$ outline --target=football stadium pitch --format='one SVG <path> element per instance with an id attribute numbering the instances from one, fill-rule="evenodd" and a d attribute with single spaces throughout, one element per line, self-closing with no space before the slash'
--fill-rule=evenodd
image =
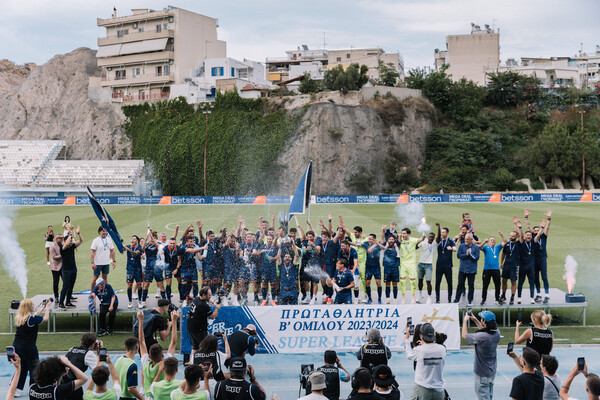
<path id="1" fill-rule="evenodd" d="M 579 264 L 575 292 L 583 292 L 590 304 L 587 315 L 587 328 L 582 328 L 581 310 L 577 308 L 550 310 L 558 315 L 553 324 L 556 344 L 600 343 L 600 334 L 597 327 L 600 323 L 600 309 L 595 306 L 600 299 L 597 283 L 599 269 L 598 222 L 600 218 L 600 203 L 574 203 L 430 204 L 424 206 L 428 224 L 435 228 L 435 221 L 449 228 L 451 238 L 457 233 L 463 212 L 471 212 L 475 232 L 481 239 L 493 236 L 498 237 L 497 231 L 501 228 L 507 235 L 513 228 L 511 217 L 515 215 L 523 220 L 523 209 L 530 207 L 532 226 L 540 223 L 547 208 L 551 208 L 553 213 L 548 242 L 548 258 L 550 286 L 566 291 L 566 285 L 563 277 L 565 256 L 572 255 Z M 44 234 L 48 225 L 54 225 L 55 232 L 62 231 L 61 224 L 67 214 L 75 225 L 80 225 L 84 242 L 77 252 L 78 275 L 75 291 L 88 290 L 92 276 L 89 245 L 97 235 L 98 220 L 90 206 L 57 206 L 35 207 L 9 207 L 14 216 L 13 229 L 17 232 L 18 238 L 3 237 L 2 240 L 17 240 L 26 253 L 28 274 L 27 296 L 52 293 L 51 273 L 46 263 L 44 244 Z M 180 234 L 193 221 L 202 220 L 204 232 L 209 229 L 217 231 L 226 226 L 230 232 L 237 224 L 238 215 L 243 216 L 250 230 L 255 232 L 259 215 L 270 221 L 272 214 L 288 208 L 282 205 L 246 205 L 155 206 L 106 206 L 125 242 L 129 242 L 131 235 L 145 236 L 148 224 L 156 231 L 172 233 L 176 225 L 180 225 Z M 394 204 L 372 205 L 319 205 L 310 206 L 310 220 L 317 230 L 319 218 L 327 222 L 327 213 L 332 212 L 334 227 L 339 214 L 343 215 L 345 223 L 350 229 L 356 225 L 362 226 L 364 234 L 375 233 L 380 237 L 382 225 L 388 225 L 393 220 L 398 221 L 399 229 L 403 226 L 397 208 L 407 206 Z M 57 318 L 57 334 L 41 334 L 37 342 L 40 350 L 66 350 L 78 341 L 80 334 L 70 333 L 89 330 L 89 319 L 84 316 L 73 318 L 68 314 Z M 0 303 L 8 310 L 11 300 L 22 298 L 17 286 L 3 268 L 0 272 Z M 117 317 L 116 329 L 122 334 L 104 338 L 109 348 L 121 348 L 124 337 L 130 330 L 130 315 Z M 109 273 L 109 281 L 115 289 L 125 289 L 125 256 L 117 253 L 117 267 Z M 4 318 L 0 319 L 0 346 L 10 345 L 14 336 L 9 333 L 9 319 L 6 313 Z M 505 327 L 505 337 L 501 344 L 511 341 L 512 329 Z M 306 215 L 298 216 L 298 222 L 306 226 Z M 476 289 L 481 289 L 481 273 L 476 278 Z M 456 286 L 458 265 L 455 261 L 454 282 Z M 149 292 L 155 295 L 154 283 Z M 483 267 L 483 259 L 479 263 L 479 272 Z M 527 323 L 529 312 L 523 312 Z M 293 220 L 289 227 L 296 226 Z"/>

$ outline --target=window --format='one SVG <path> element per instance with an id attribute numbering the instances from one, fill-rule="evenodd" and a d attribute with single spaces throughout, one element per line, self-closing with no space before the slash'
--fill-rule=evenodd
<path id="1" fill-rule="evenodd" d="M 138 96 L 139 96 L 139 100 L 145 100 L 146 98 L 146 94 L 145 90 L 140 90 Z"/>
<path id="2" fill-rule="evenodd" d="M 163 68 L 163 71 L 165 76 L 170 74 L 170 67 L 169 65 L 165 65 Z"/>
<path id="3" fill-rule="evenodd" d="M 124 36 L 128 34 L 129 33 L 129 29 L 123 29 L 121 30 L 117 30 L 117 37 L 119 37 L 119 38 Z"/>
<path id="4" fill-rule="evenodd" d="M 170 26 L 169 28 L 169 24 L 165 24 L 163 25 L 165 30 L 169 30 Z"/>
<path id="5" fill-rule="evenodd" d="M 235 77 L 235 71 L 234 67 L 231 67 L 231 77 Z"/>
<path id="6" fill-rule="evenodd" d="M 138 31 L 140 33 L 144 32 L 144 28 L 139 28 Z"/>
<path id="7" fill-rule="evenodd" d="M 115 80 L 119 80 L 126 79 L 126 70 L 116 70 L 115 73 Z"/>
<path id="8" fill-rule="evenodd" d="M 159 24 L 157 25 L 156 26 L 156 32 L 158 33 L 162 31 L 162 26 L 163 25 Z"/>
<path id="9" fill-rule="evenodd" d="M 347 59 L 350 59 L 351 58 L 351 54 L 349 53 L 347 53 L 346 56 Z"/>
<path id="10" fill-rule="evenodd" d="M 140 75 L 141 75 L 141 68 L 132 68 L 132 77 L 134 78 Z"/>
<path id="11" fill-rule="evenodd" d="M 341 57 L 337 57 L 336 60 L 336 62 L 341 62 Z"/>
<path id="12" fill-rule="evenodd" d="M 212 67 L 211 70 L 211 76 L 223 76 L 224 74 L 224 67 Z"/>
<path id="13" fill-rule="evenodd" d="M 157 66 L 156 69 L 156 76 L 162 76 L 163 68 L 162 66 Z"/>

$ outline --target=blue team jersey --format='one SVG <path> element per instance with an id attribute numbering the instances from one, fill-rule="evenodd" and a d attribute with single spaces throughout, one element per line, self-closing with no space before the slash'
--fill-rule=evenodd
<path id="1" fill-rule="evenodd" d="M 400 260 L 398 256 L 397 247 L 395 246 L 393 247 L 389 247 L 384 251 L 383 258 L 383 264 L 384 268 L 396 268 L 400 266 Z"/>
<path id="2" fill-rule="evenodd" d="M 155 261 L 158 255 L 158 249 L 154 244 L 150 243 L 146 246 L 145 251 L 147 262 L 150 261 L 150 262 Z"/>
<path id="3" fill-rule="evenodd" d="M 524 240 L 520 246 L 520 267 L 532 267 L 535 265 L 535 261 L 534 250 L 535 244 L 533 240 L 529 242 Z"/>
<path id="4" fill-rule="evenodd" d="M 343 290 L 340 290 L 339 294 L 344 294 L 351 293 L 351 289 L 343 289 L 347 286 L 354 282 L 353 274 L 350 270 L 346 269 L 340 271 L 336 269 L 334 276 L 336 283 Z"/>
<path id="5" fill-rule="evenodd" d="M 130 249 L 133 251 L 131 252 L 127 252 L 127 263 L 126 267 L 128 270 L 132 270 L 141 269 L 141 259 L 142 249 L 139 245 Z M 137 250 L 139 253 L 138 255 L 134 255 L 132 252 L 136 252 Z"/>
<path id="6" fill-rule="evenodd" d="M 296 282 L 298 278 L 298 274 L 297 265 L 294 265 L 292 261 L 288 264 L 282 263 L 279 267 L 280 287 L 283 289 L 288 288 L 296 288 Z"/>
<path id="7" fill-rule="evenodd" d="M 546 258 L 547 258 L 546 243 L 547 245 L 547 238 L 546 234 L 542 233 L 537 243 L 534 243 L 534 251 L 535 259 L 538 260 L 542 260 Z"/>
<path id="8" fill-rule="evenodd" d="M 177 266 L 179 259 L 182 255 L 182 251 L 180 247 L 176 245 L 172 248 L 168 245 L 163 247 L 164 261 L 166 266 L 171 270 L 175 270 Z"/>
<path id="9" fill-rule="evenodd" d="M 223 263 L 225 268 L 232 268 L 235 262 L 236 252 L 236 248 L 228 245 L 228 246 L 223 247 L 222 252 L 223 259 Z"/>
<path id="10" fill-rule="evenodd" d="M 381 248 L 377 245 L 371 250 L 371 253 L 368 252 L 368 250 L 371 246 L 368 242 L 364 242 L 360 245 L 367 251 L 366 256 L 366 264 L 364 264 L 368 267 L 379 267 L 380 265 L 380 259 L 381 251 L 380 253 Z"/>
<path id="11" fill-rule="evenodd" d="M 191 272 L 196 271 L 196 264 L 195 260 L 196 260 L 197 253 L 189 253 L 185 251 L 189 248 L 186 243 L 181 247 L 183 255 L 182 253 L 181 273 L 184 274 L 187 272 Z M 200 247 L 195 245 L 194 245 L 192 249 Z"/>
<path id="12" fill-rule="evenodd" d="M 440 238 L 440 242 L 438 243 L 437 256 L 436 266 L 448 266 L 452 267 L 453 263 L 453 251 L 448 249 L 448 247 L 453 247 L 456 245 L 454 241 L 448 238 L 444 240 Z"/>
<path id="13" fill-rule="evenodd" d="M 499 270 L 499 263 L 503 246 L 502 244 L 499 244 L 493 247 L 487 245 L 483 245 L 482 249 L 485 255 L 484 270 Z"/>
<path id="14" fill-rule="evenodd" d="M 278 252 L 278 248 L 277 247 L 273 245 L 269 247 L 267 244 L 264 244 L 260 246 L 259 250 L 268 250 L 264 253 L 263 254 L 264 260 L 262 264 L 264 267 L 271 268 L 276 268 L 276 259 L 270 260 L 267 258 L 269 257 L 273 258 L 276 257 Z"/>
<path id="15" fill-rule="evenodd" d="M 215 263 L 217 258 L 217 254 L 219 247 L 218 243 L 215 239 L 212 243 L 208 241 L 208 244 L 206 252 L 206 257 L 203 261 L 207 264 L 211 264 Z"/>
<path id="16" fill-rule="evenodd" d="M 505 257 L 504 266 L 509 266 L 511 267 L 520 265 L 520 251 L 521 244 L 518 240 L 514 242 L 509 241 L 504 247 L 503 250 Z"/>
<path id="17" fill-rule="evenodd" d="M 105 286 L 104 290 L 100 290 L 98 285 L 97 284 L 94 288 L 94 292 L 93 292 L 98 298 L 100 302 L 100 304 L 106 305 L 110 305 L 112 297 L 113 296 L 115 295 L 114 291 L 111 285 L 105 282 Z M 118 304 L 118 298 L 119 297 L 115 296 L 114 306 L 116 307 Z"/>
<path id="18" fill-rule="evenodd" d="M 340 246 L 337 257 L 340 259 L 346 259 L 348 263 L 347 268 L 349 269 L 353 269 L 354 267 L 354 260 L 358 259 L 358 254 L 354 248 L 350 247 L 348 251 L 343 251 Z"/>
<path id="19" fill-rule="evenodd" d="M 336 262 L 339 249 L 339 242 L 335 243 L 331 240 L 326 243 L 322 241 L 318 244 L 321 248 L 321 261 L 323 265 L 330 266 L 334 266 Z"/>

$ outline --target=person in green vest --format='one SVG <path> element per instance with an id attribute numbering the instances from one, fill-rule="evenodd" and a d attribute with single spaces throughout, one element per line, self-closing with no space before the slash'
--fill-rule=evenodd
<path id="1" fill-rule="evenodd" d="M 416 302 L 416 297 L 417 287 L 416 283 L 417 275 L 417 262 L 416 255 L 417 245 L 425 239 L 425 235 L 424 232 L 420 238 L 410 238 L 411 230 L 406 227 L 402 229 L 401 234 L 402 239 L 399 246 L 400 252 L 400 287 L 402 295 L 401 304 L 405 304 L 406 284 L 406 278 L 410 279 L 412 299 L 410 303 L 415 304 Z"/>
<path id="2" fill-rule="evenodd" d="M 139 342 L 137 338 L 133 337 L 130 337 L 126 339 L 124 344 L 126 353 L 117 360 L 115 364 L 115 368 L 119 376 L 119 380 L 123 386 L 122 389 L 121 399 L 133 399 L 144 400 L 144 398 L 137 388 L 138 384 L 138 370 L 137 365 L 134 360 L 134 357 L 137 353 L 139 349 Z"/>
<path id="3" fill-rule="evenodd" d="M 350 241 L 351 247 L 355 249 L 357 253 L 359 275 L 354 276 L 355 283 L 354 292 L 354 298 L 358 300 L 360 288 L 362 288 L 363 292 L 358 302 L 362 304 L 368 303 L 365 295 L 366 293 L 366 282 L 365 277 L 367 253 L 367 249 L 362 244 L 368 242 L 368 238 L 363 234 L 363 230 L 361 226 L 355 226 L 352 233 L 349 230 L 343 222 L 341 215 L 340 216 L 340 223 L 346 234 L 346 235 L 350 237 Z M 358 286 L 360 281 L 360 287 Z"/>
<path id="4" fill-rule="evenodd" d="M 106 363 L 108 367 L 102 365 L 98 356 L 98 365 L 92 372 L 91 376 L 92 378 L 83 397 L 84 400 L 117 400 L 120 398 L 122 390 L 120 384 L 119 376 L 116 369 L 111 360 L 108 354 L 106 356 Z M 113 380 L 113 387 L 110 389 L 107 388 L 107 383 L 110 376 Z"/>
<path id="5" fill-rule="evenodd" d="M 211 399 L 208 382 L 212 373 L 212 367 L 207 369 L 197 365 L 188 365 L 184 371 L 184 376 L 185 380 L 178 389 L 174 390 L 171 395 L 171 400 L 209 400 Z M 204 374 L 204 386 L 203 390 L 199 390 L 200 382 L 200 377 Z"/>
<path id="6" fill-rule="evenodd" d="M 142 367 L 142 385 L 147 399 L 151 397 L 147 395 L 149 393 L 152 383 L 164 379 L 163 364 L 163 353 L 161 345 L 157 343 L 151 345 L 149 351 L 146 347 L 143 329 L 138 329 L 138 340 L 140 344 L 140 351 Z M 171 339 L 169 347 L 167 351 L 166 357 L 172 357 L 176 350 L 177 334 L 177 319 L 179 315 L 177 311 L 171 311 Z M 139 326 L 143 326 L 144 315 L 143 311 L 138 311 L 137 316 L 139 322 Z"/>
<path id="7" fill-rule="evenodd" d="M 164 374 L 164 379 L 157 382 L 152 382 L 149 393 L 152 396 L 154 400 L 170 400 L 171 393 L 177 389 L 184 381 L 182 380 L 175 379 L 178 369 L 178 360 L 174 357 L 166 357 L 162 362 Z"/>

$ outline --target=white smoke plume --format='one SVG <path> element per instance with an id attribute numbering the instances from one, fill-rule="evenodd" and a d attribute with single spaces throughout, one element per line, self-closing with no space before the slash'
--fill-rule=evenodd
<path id="1" fill-rule="evenodd" d="M 426 234 L 431 231 L 431 227 L 427 224 L 423 204 L 419 202 L 410 202 L 407 204 L 400 204 L 395 207 L 395 212 L 399 219 L 399 223 L 398 224 L 399 230 L 405 227 L 410 227 L 415 228 L 418 232 Z"/>
<path id="2" fill-rule="evenodd" d="M 3 229 L 0 229 L 0 262 L 11 278 L 16 281 L 20 289 L 23 298 L 26 298 L 27 292 L 27 281 L 28 283 L 26 264 L 26 256 L 24 251 L 17 242 L 17 235 L 13 228 L 14 211 L 8 207 L 0 207 L 0 225 Z"/>
<path id="3" fill-rule="evenodd" d="M 570 255 L 567 255 L 565 261 L 564 268 L 565 266 L 565 272 L 562 278 L 566 281 L 569 294 L 572 294 L 576 281 L 576 276 L 578 265 L 577 261 Z"/>

